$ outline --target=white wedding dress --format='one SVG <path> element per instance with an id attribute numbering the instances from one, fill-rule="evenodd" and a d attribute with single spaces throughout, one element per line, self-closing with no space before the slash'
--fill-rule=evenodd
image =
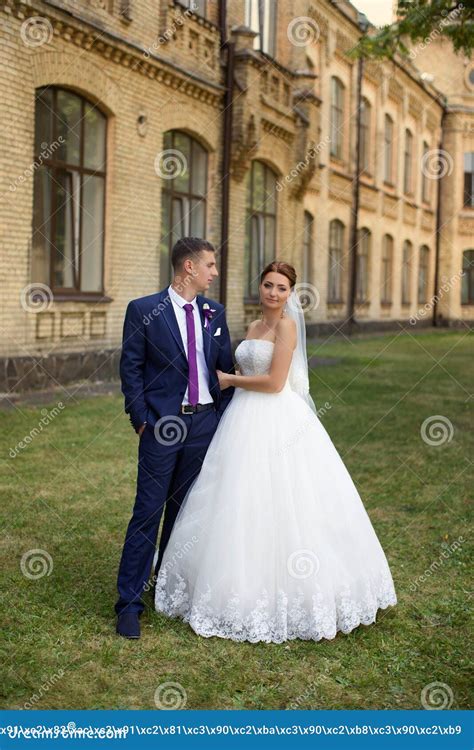
<path id="1" fill-rule="evenodd" d="M 348 633 L 361 624 L 375 623 L 377 610 L 396 604 L 397 600 L 391 573 L 384 553 L 352 479 L 319 418 L 301 396 L 291 388 L 291 369 L 284 388 L 278 393 L 264 393 L 236 388 L 232 399 L 221 418 L 199 474 L 184 499 L 164 555 L 156 583 L 155 606 L 158 611 L 185 619 L 197 634 L 253 642 L 262 641 L 279 643 L 291 639 L 333 639 L 338 631 Z M 264 339 L 246 339 L 236 348 L 235 357 L 242 375 L 265 374 L 270 368 L 274 344 Z"/>

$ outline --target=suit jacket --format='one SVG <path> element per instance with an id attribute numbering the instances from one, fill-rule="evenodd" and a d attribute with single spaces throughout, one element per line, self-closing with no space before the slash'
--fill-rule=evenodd
<path id="1" fill-rule="evenodd" d="M 145 421 L 153 425 L 160 417 L 179 414 L 188 381 L 188 362 L 173 306 L 167 288 L 157 293 L 130 301 L 127 307 L 124 324 L 120 369 L 122 389 L 125 399 L 125 409 L 136 432 Z M 196 300 L 199 308 L 203 330 L 203 347 L 209 374 L 209 389 L 218 412 L 222 414 L 233 396 L 234 387 L 220 390 L 216 369 L 235 374 L 231 345 L 224 305 L 198 294 Z M 206 329 L 203 306 L 206 302 L 215 311 Z"/>

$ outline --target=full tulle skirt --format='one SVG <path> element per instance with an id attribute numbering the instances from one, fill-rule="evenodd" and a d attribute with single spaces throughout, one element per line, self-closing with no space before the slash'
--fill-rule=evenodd
<path id="1" fill-rule="evenodd" d="M 292 639 L 333 639 L 338 631 L 348 633 L 361 624 L 375 623 L 377 611 L 398 602 L 388 562 L 356 488 L 342 460 L 320 420 L 300 396 L 286 386 L 280 393 L 266 394 L 237 388 L 219 423 L 200 472 L 186 496 L 175 523 L 156 581 L 155 607 L 159 612 L 186 620 L 196 633 L 205 637 L 216 636 L 240 641 L 280 643 Z"/>

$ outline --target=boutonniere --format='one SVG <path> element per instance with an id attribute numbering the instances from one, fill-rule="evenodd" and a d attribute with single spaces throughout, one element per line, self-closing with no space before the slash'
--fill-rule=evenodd
<path id="1" fill-rule="evenodd" d="M 204 303 L 203 306 L 203 311 L 205 318 L 205 328 L 209 328 L 213 315 L 216 311 L 215 309 L 211 308 L 210 307 L 208 303 Z"/>

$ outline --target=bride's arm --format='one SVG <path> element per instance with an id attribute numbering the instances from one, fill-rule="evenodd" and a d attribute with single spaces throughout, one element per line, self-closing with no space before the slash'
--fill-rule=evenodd
<path id="1" fill-rule="evenodd" d="M 282 318 L 275 329 L 276 339 L 269 374 L 257 375 L 253 376 L 228 374 L 217 371 L 219 379 L 221 390 L 231 386 L 253 391 L 272 393 L 281 391 L 285 384 L 291 363 L 293 352 L 296 345 L 296 322 L 290 318 Z"/>

